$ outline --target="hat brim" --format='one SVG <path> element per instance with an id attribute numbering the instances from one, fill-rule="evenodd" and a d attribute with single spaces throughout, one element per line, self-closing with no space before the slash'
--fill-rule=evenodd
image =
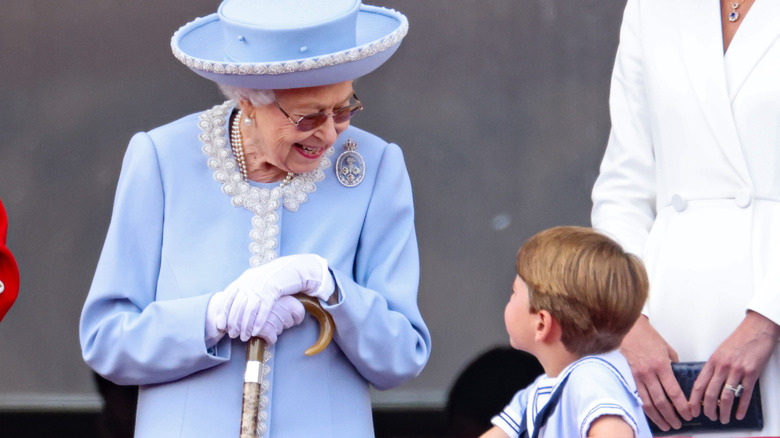
<path id="1" fill-rule="evenodd" d="M 296 60 L 256 63 L 234 62 L 226 58 L 223 35 L 217 13 L 196 19 L 182 27 L 175 33 L 171 41 L 173 53 L 179 60 L 199 75 L 218 83 L 254 89 L 284 89 L 328 85 L 358 78 L 371 72 L 387 61 L 397 49 L 408 30 L 408 21 L 404 15 L 394 10 L 368 5 L 361 5 L 357 20 L 356 47 L 346 50 L 320 56 Z"/>

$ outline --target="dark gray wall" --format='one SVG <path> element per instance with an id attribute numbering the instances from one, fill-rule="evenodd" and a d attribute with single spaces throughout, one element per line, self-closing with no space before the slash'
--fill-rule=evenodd
<path id="1" fill-rule="evenodd" d="M 403 147 L 414 186 L 422 267 L 420 305 L 433 334 L 433 355 L 420 378 L 396 390 L 374 395 L 376 403 L 442 405 L 452 381 L 471 359 L 491 347 L 507 343 L 502 310 L 509 296 L 517 248 L 530 234 L 555 224 L 589 225 L 590 193 L 608 133 L 608 88 L 623 2 L 584 0 L 366 0 L 370 3 L 396 8 L 409 16 L 411 31 L 394 57 L 382 68 L 357 82 L 356 89 L 367 108 L 353 123 Z M 87 293 L 109 221 L 115 185 L 129 136 L 222 101 L 214 86 L 191 72 L 170 55 L 169 40 L 174 30 L 191 19 L 215 11 L 219 1 L 3 0 L 0 29 L 0 195 L 9 213 L 9 246 L 17 256 L 23 280 L 19 300 L 0 327 L 0 409 L 41 406 L 87 408 L 97 400 L 89 370 L 81 361 L 77 330 L 80 308 Z"/>

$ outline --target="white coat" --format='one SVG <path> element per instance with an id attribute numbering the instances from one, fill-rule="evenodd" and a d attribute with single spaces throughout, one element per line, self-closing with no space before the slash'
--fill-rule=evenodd
<path id="1" fill-rule="evenodd" d="M 641 255 L 650 274 L 651 292 L 645 311 L 651 323 L 679 354 L 681 361 L 705 361 L 738 325 L 750 308 L 780 325 L 780 1 L 755 1 L 724 56 L 719 2 L 712 0 L 628 0 L 613 75 L 610 102 L 612 129 L 599 176 L 593 190 L 592 226 L 616 238 L 628 251 Z M 780 435 L 780 349 L 776 348 L 760 380 L 764 405 L 765 435 Z"/>

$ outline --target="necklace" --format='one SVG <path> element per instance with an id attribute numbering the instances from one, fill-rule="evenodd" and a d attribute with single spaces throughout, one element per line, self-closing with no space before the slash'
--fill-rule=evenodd
<path id="1" fill-rule="evenodd" d="M 239 121 L 241 120 L 242 112 L 240 109 L 235 116 L 231 128 L 231 133 L 230 138 L 231 148 L 240 172 L 244 181 L 248 181 L 248 177 L 243 145 L 243 140 L 240 131 L 240 125 Z M 287 174 L 280 184 L 280 187 L 284 187 L 290 183 L 294 177 L 294 173 L 288 172 Z"/>
<path id="2" fill-rule="evenodd" d="M 232 150 L 240 172 L 245 181 L 248 179 L 245 159 L 243 151 L 243 146 L 239 123 L 243 111 L 239 110 L 235 117 L 231 127 L 231 132 L 230 141 Z"/>
<path id="3" fill-rule="evenodd" d="M 728 16 L 728 20 L 731 22 L 736 22 L 740 17 L 740 15 L 737 9 L 744 1 L 745 0 L 740 0 L 739 2 L 733 1 L 730 5 L 732 9 Z"/>

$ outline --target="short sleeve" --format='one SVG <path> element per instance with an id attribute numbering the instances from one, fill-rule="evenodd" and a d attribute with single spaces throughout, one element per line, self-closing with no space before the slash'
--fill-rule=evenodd
<path id="1" fill-rule="evenodd" d="M 588 379 L 570 379 L 570 385 L 587 385 L 582 390 L 570 391 L 572 402 L 576 403 L 580 436 L 587 436 L 592 423 L 598 418 L 605 415 L 613 415 L 618 416 L 628 423 L 637 436 L 639 429 L 637 412 L 641 412 L 641 401 L 635 391 L 631 391 L 627 382 L 622 381 L 623 377 L 607 367 L 597 363 L 583 364 L 582 369 L 576 371 L 588 373 Z M 579 389 L 571 387 L 570 389 Z"/>
<path id="2" fill-rule="evenodd" d="M 513 397 L 508 405 L 498 414 L 491 419 L 492 424 L 499 428 L 511 438 L 519 438 L 521 433 L 522 415 L 525 413 L 527 404 L 527 395 L 528 389 L 526 388 L 517 392 Z"/>

